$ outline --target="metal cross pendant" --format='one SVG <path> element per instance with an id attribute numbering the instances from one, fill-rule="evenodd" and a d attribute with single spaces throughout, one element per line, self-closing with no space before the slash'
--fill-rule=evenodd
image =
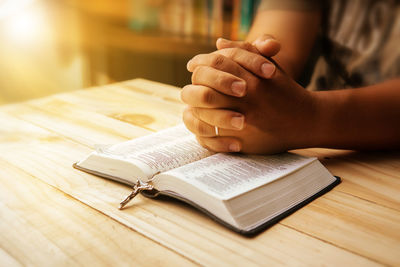
<path id="1" fill-rule="evenodd" d="M 136 184 L 134 185 L 133 190 L 120 204 L 119 209 L 122 210 L 126 204 L 127 204 L 137 195 L 141 192 L 145 190 L 153 190 L 154 186 L 148 183 L 144 182 L 143 182 L 139 179 L 138 179 Z"/>

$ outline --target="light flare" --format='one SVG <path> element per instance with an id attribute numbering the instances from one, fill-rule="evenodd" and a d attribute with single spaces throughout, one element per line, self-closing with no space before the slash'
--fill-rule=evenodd
<path id="1" fill-rule="evenodd" d="M 41 38 L 43 34 L 46 25 L 43 20 L 43 14 L 41 14 L 40 9 L 32 7 L 31 4 L 35 1 L 31 0 L 11 0 L 1 3 L 0 1 L 0 23 L 3 36 L 9 41 L 13 43 L 19 43 L 24 44 L 29 43 L 33 43 Z"/>

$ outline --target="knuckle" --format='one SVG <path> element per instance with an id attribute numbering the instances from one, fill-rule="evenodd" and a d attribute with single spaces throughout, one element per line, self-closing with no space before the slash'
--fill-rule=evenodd
<path id="1" fill-rule="evenodd" d="M 215 100 L 215 97 L 213 93 L 212 89 L 206 88 L 208 89 L 203 90 L 203 92 L 201 96 L 201 101 L 204 103 L 209 104 L 213 104 Z"/>
<path id="2" fill-rule="evenodd" d="M 214 54 L 211 61 L 211 66 L 215 68 L 219 68 L 220 67 L 224 64 L 225 60 L 225 57 L 222 55 L 218 54 Z"/>
<path id="3" fill-rule="evenodd" d="M 243 48 L 247 50 L 251 50 L 253 47 L 253 45 L 248 42 L 244 42 L 242 46 L 243 46 Z"/>

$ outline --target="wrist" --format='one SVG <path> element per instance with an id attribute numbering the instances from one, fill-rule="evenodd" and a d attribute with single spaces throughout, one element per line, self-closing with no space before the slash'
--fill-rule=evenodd
<path id="1" fill-rule="evenodd" d="M 325 120 L 326 115 L 324 109 L 324 99 L 319 96 L 317 92 L 307 91 L 308 96 L 308 100 L 306 104 L 307 106 L 307 111 L 304 115 L 304 120 L 302 127 L 302 136 L 301 141 L 303 142 L 299 144 L 299 148 L 304 148 L 319 147 L 322 141 L 324 129 L 323 131 L 323 125 L 322 125 Z"/>
<path id="2" fill-rule="evenodd" d="M 343 135 L 342 128 L 346 123 L 347 114 L 345 106 L 349 99 L 342 91 L 338 90 L 336 91 L 320 91 L 312 92 L 313 101 L 315 106 L 314 108 L 313 125 L 312 132 L 313 130 L 313 137 L 311 145 L 313 147 L 334 147 L 338 141 Z"/>
<path id="3" fill-rule="evenodd" d="M 326 124 L 329 120 L 329 116 L 327 112 L 326 106 L 327 106 L 326 102 L 326 98 L 319 92 L 315 92 L 311 92 L 312 97 L 313 113 L 311 117 L 311 123 L 308 147 L 321 147 L 324 142 L 323 140 L 325 135 L 326 129 Z"/>
<path id="4" fill-rule="evenodd" d="M 296 118 L 294 126 L 291 131 L 285 134 L 289 137 L 288 144 L 288 149 L 296 149 L 316 147 L 319 146 L 321 136 L 320 132 L 322 132 L 320 122 L 324 120 L 321 115 L 321 110 L 324 104 L 320 103 L 321 99 L 314 93 L 316 92 L 307 91 L 302 87 L 304 94 L 299 106 L 296 110 L 295 114 Z"/>

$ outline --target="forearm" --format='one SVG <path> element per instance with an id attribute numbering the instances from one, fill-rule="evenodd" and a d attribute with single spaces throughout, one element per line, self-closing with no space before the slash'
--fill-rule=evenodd
<path id="1" fill-rule="evenodd" d="M 274 36 L 281 44 L 281 51 L 273 58 L 291 77 L 295 79 L 299 77 L 308 58 L 318 33 L 320 25 L 321 15 L 319 11 L 313 11 L 307 12 L 303 11 L 283 10 L 268 10 L 259 12 L 255 19 L 251 29 L 246 40 L 250 42 L 254 41 L 256 38 L 264 34 L 268 34 Z"/>
<path id="2" fill-rule="evenodd" d="M 315 108 L 315 125 L 314 129 L 310 129 L 310 143 L 306 146 L 354 149 L 391 149 L 400 148 L 400 79 L 395 79 L 379 84 L 363 88 L 329 91 L 313 92 L 316 104 Z"/>

